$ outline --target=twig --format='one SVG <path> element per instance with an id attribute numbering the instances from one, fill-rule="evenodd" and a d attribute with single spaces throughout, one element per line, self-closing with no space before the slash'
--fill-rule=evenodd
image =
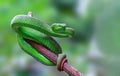
<path id="1" fill-rule="evenodd" d="M 35 42 L 30 40 L 26 40 L 30 45 L 31 43 L 31 47 L 32 46 L 41 54 L 47 58 L 55 64 L 57 64 L 57 62 L 58 56 L 50 51 L 50 50 L 47 49 L 43 46 Z M 65 62 L 63 66 L 63 70 L 71 76 L 83 76 L 79 71 L 74 68 L 69 64 L 66 62 Z"/>

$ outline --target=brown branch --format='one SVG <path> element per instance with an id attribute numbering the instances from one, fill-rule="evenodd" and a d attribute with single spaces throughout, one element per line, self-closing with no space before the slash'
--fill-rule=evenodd
<path id="1" fill-rule="evenodd" d="M 41 54 L 47 58 L 55 64 L 57 64 L 57 62 L 58 56 L 50 51 L 50 50 L 47 49 L 43 46 L 37 43 L 30 40 L 25 40 L 30 44 Z M 66 62 L 65 62 L 63 66 L 63 70 L 71 76 L 83 76 L 79 71 L 74 68 L 69 64 Z"/>

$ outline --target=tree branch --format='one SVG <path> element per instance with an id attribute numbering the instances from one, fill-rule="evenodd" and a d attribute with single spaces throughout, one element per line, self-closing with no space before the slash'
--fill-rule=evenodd
<path id="1" fill-rule="evenodd" d="M 50 50 L 47 49 L 43 46 L 35 42 L 30 40 L 26 40 L 29 44 L 35 48 L 38 52 L 47 58 L 55 64 L 57 64 L 57 62 L 58 56 L 50 51 Z M 74 68 L 69 64 L 66 62 L 63 64 L 63 70 L 71 76 L 83 76 L 79 71 Z"/>

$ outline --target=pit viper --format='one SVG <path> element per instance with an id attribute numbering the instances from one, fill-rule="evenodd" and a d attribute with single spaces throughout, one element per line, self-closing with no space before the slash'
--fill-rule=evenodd
<path id="1" fill-rule="evenodd" d="M 44 46 L 51 51 L 57 55 L 63 52 L 62 51 L 62 50 L 60 46 L 55 40 L 53 37 L 63 38 L 66 37 L 72 37 L 74 33 L 74 30 L 73 29 L 66 26 L 66 24 L 62 23 L 54 23 L 50 26 L 46 23 L 37 18 L 33 17 L 31 12 L 30 12 L 26 15 L 22 15 L 24 14 L 17 15 L 11 20 L 11 24 L 10 24 L 12 28 L 17 34 L 17 39 L 20 46 L 23 50 L 29 54 L 42 63 L 46 65 L 56 65 L 42 55 L 35 50 L 36 49 L 32 47 L 29 43 L 24 40 L 27 39 L 37 42 L 38 44 L 39 42 L 39 44 Z"/>

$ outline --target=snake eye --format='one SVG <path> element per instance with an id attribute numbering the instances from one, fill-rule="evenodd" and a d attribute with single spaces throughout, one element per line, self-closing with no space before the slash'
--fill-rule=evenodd
<path id="1" fill-rule="evenodd" d="M 66 24 L 60 23 L 54 23 L 54 25 L 53 23 L 51 27 L 54 32 L 56 32 L 60 33 L 64 32 L 66 28 Z"/>

